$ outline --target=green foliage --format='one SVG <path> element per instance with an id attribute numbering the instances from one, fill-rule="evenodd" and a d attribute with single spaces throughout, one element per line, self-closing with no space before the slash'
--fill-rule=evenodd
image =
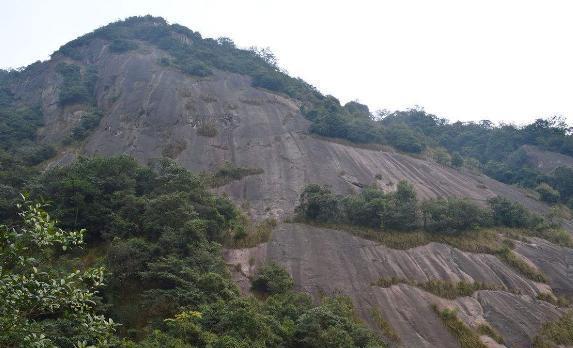
<path id="1" fill-rule="evenodd" d="M 353 308 L 349 299 L 341 297 L 323 298 L 321 304 L 313 305 L 309 295 L 294 292 L 288 289 L 269 295 L 263 302 L 251 297 L 235 297 L 227 301 L 221 300 L 184 311 L 165 321 L 163 332 L 156 331 L 139 344 L 145 347 L 153 346 L 153 342 L 168 342 L 183 346 L 206 347 L 331 347 L 365 347 L 378 346 L 382 344 L 367 330 L 355 321 Z"/>
<path id="2" fill-rule="evenodd" d="M 563 307 L 567 307 L 571 304 L 569 300 L 566 298 L 562 296 L 556 296 L 554 295 L 550 292 L 541 292 L 535 297 L 539 300 L 543 300 L 542 301 L 548 302 L 556 306 Z"/>
<path id="3" fill-rule="evenodd" d="M 300 196 L 299 203 L 295 210 L 298 216 L 303 218 L 320 222 L 328 222 L 334 220 L 339 216 L 338 212 L 339 206 L 339 198 L 332 193 L 328 187 L 315 184 L 311 184 L 306 186 Z"/>
<path id="4" fill-rule="evenodd" d="M 262 267 L 255 276 L 252 281 L 252 289 L 263 294 L 277 294 L 289 291 L 294 287 L 294 283 L 288 272 L 279 266 L 273 263 L 271 263 Z"/>
<path id="5" fill-rule="evenodd" d="M 78 141 L 86 138 L 92 130 L 98 127 L 103 116 L 102 113 L 96 110 L 93 110 L 82 114 L 77 126 L 73 128 L 71 132 L 71 136 L 74 140 Z"/>
<path id="6" fill-rule="evenodd" d="M 116 324 L 95 312 L 96 288 L 103 285 L 104 268 L 95 268 L 82 271 L 78 270 L 70 271 L 61 270 L 50 265 L 57 259 L 59 251 L 64 251 L 81 245 L 84 231 L 68 232 L 56 227 L 56 222 L 42 209 L 42 205 L 25 202 L 21 212 L 22 224 L 13 228 L 0 226 L 0 321 L 0 346 L 32 346 L 36 347 L 71 346 L 84 342 L 106 347 L 110 342 Z M 56 329 L 64 322 L 74 322 L 73 326 L 64 331 Z M 64 345 L 61 336 L 65 333 L 68 344 Z"/>
<path id="7" fill-rule="evenodd" d="M 60 105 L 66 105 L 80 103 L 90 103 L 93 97 L 90 90 L 89 85 L 86 80 L 82 76 L 81 70 L 78 65 L 63 63 L 59 63 L 55 70 L 62 76 L 63 80 L 61 87 L 60 85 L 59 100 Z"/>
<path id="8" fill-rule="evenodd" d="M 43 126 L 43 115 L 40 107 L 32 107 L 21 105 L 16 97 L 7 86 L 2 86 L 2 81 L 0 81 L 0 150 L 6 151 L 9 154 L 17 156 L 18 160 L 30 165 L 35 165 L 51 157 L 55 154 L 55 150 L 49 144 L 36 144 L 36 133 L 38 129 Z"/>
<path id="9" fill-rule="evenodd" d="M 418 221 L 417 197 L 413 186 L 406 181 L 400 181 L 395 192 L 391 193 L 388 198 L 388 203 L 381 215 L 383 227 L 398 230 L 405 230 L 415 228 Z"/>
<path id="10" fill-rule="evenodd" d="M 63 226 L 91 228 L 87 238 L 89 245 L 112 242 L 104 258 L 114 274 L 103 294 L 112 305 L 110 314 L 124 324 L 121 330 L 140 329 L 149 322 L 154 322 L 178 313 L 180 306 L 201 304 L 227 297 L 236 291 L 227 274 L 226 268 L 220 256 L 220 247 L 212 241 L 222 241 L 228 230 L 237 227 L 238 211 L 228 200 L 212 195 L 203 180 L 166 159 L 153 163 L 150 168 L 141 166 L 130 157 L 81 159 L 68 167 L 55 168 L 42 175 L 33 195 L 47 197 L 52 200 L 56 215 L 60 218 Z"/>
<path id="11" fill-rule="evenodd" d="M 555 170 L 553 176 L 550 180 L 553 187 L 559 191 L 562 202 L 570 202 L 573 197 L 573 169 L 568 167 L 560 167 Z"/>
<path id="12" fill-rule="evenodd" d="M 527 211 L 523 206 L 501 197 L 496 197 L 489 200 L 489 208 L 483 208 L 468 199 L 453 198 L 441 199 L 433 199 L 418 203 L 415 190 L 412 185 L 405 181 L 398 182 L 395 192 L 386 193 L 373 188 L 364 188 L 360 193 L 346 196 L 338 196 L 332 193 L 328 187 L 314 184 L 307 185 L 300 196 L 299 203 L 295 210 L 298 218 L 307 221 L 312 221 L 320 223 L 341 224 L 388 230 L 411 230 L 421 227 L 426 230 L 443 234 L 459 234 L 463 231 L 489 227 L 493 225 L 515 228 L 531 228 L 537 231 L 534 235 L 558 241 L 567 246 L 568 240 L 560 240 L 558 229 L 551 233 L 551 227 L 540 217 Z"/>
<path id="13" fill-rule="evenodd" d="M 367 188 L 357 195 L 342 197 L 334 195 L 328 187 L 314 184 L 307 185 L 301 194 L 299 204 L 294 211 L 300 219 L 326 223 L 349 223 L 362 226 L 378 228 L 382 227 L 391 229 L 404 230 L 415 226 L 417 219 L 417 200 L 415 191 L 409 183 L 402 181 L 398 183 L 396 192 L 385 194 L 379 190 Z"/>
<path id="14" fill-rule="evenodd" d="M 423 219 L 423 225 L 425 229 L 442 233 L 457 233 L 461 231 L 483 227 L 491 225 L 491 215 L 489 211 L 478 206 L 467 199 L 453 198 L 437 199 L 424 201 L 421 205 L 421 211 Z"/>
<path id="15" fill-rule="evenodd" d="M 486 345 L 482 343 L 478 335 L 464 324 L 461 320 L 457 317 L 456 310 L 447 309 L 439 310 L 434 304 L 433 308 L 449 331 L 456 337 L 459 343 L 462 348 L 486 348 Z"/>
<path id="16" fill-rule="evenodd" d="M 542 218 L 528 212 L 525 207 L 516 202 L 512 202 L 505 198 L 498 196 L 488 200 L 492 212 L 492 216 L 494 225 L 501 226 L 522 228 L 534 228 L 539 226 L 543 222 Z"/>

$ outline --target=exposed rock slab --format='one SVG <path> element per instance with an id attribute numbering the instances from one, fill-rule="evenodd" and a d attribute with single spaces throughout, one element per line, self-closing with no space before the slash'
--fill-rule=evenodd
<path id="1" fill-rule="evenodd" d="M 226 251 L 226 258 L 229 263 L 242 263 L 255 257 L 260 259 L 242 267 L 243 282 L 248 282 L 247 277 L 264 260 L 277 262 L 285 267 L 293 277 L 298 288 L 311 294 L 316 298 L 323 294 L 344 293 L 352 298 L 361 317 L 374 328 L 378 328 L 371 316 L 371 309 L 377 308 L 402 338 L 402 343 L 408 347 L 457 347 L 457 341 L 448 332 L 430 307 L 433 303 L 460 309 L 460 318 L 469 325 L 475 327 L 485 320 L 500 331 L 508 328 L 502 335 L 516 347 L 525 347 L 544 321 L 557 317 L 560 311 L 548 303 L 532 299 L 540 291 L 544 291 L 544 286 L 524 278 L 493 255 L 467 253 L 439 243 L 434 243 L 406 250 L 397 250 L 388 248 L 371 241 L 356 237 L 344 232 L 298 224 L 281 224 L 275 230 L 269 242 L 256 248 Z M 394 276 L 422 282 L 432 279 L 478 281 L 501 286 L 520 291 L 524 296 L 500 291 L 478 291 L 473 296 L 452 300 L 445 300 L 414 287 L 403 284 L 385 288 L 370 285 L 380 278 Z"/>
<path id="2" fill-rule="evenodd" d="M 542 239 L 536 238 L 531 238 L 531 243 L 520 242 L 516 242 L 516 246 L 515 250 L 520 254 L 524 256 L 529 260 L 548 277 L 552 289 L 558 294 L 573 297 L 573 249 L 555 245 Z"/>

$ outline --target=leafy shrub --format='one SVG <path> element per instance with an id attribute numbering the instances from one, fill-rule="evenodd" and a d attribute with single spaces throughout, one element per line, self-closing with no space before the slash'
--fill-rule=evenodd
<path id="1" fill-rule="evenodd" d="M 294 282 L 293 280 L 286 270 L 276 264 L 272 263 L 262 267 L 253 278 L 251 288 L 256 291 L 266 294 L 275 294 L 284 293 L 291 290 L 294 286 Z"/>
<path id="2" fill-rule="evenodd" d="M 72 129 L 71 134 L 72 138 L 77 141 L 84 139 L 88 136 L 90 132 L 99 126 L 100 122 L 103 117 L 102 113 L 96 110 L 93 110 L 82 114 L 77 126 Z"/>
<path id="3" fill-rule="evenodd" d="M 93 268 L 71 272 L 62 267 L 53 267 L 57 260 L 55 251 L 65 252 L 82 244 L 84 230 L 69 232 L 60 229 L 43 209 L 42 205 L 25 201 L 20 214 L 23 221 L 13 229 L 0 224 L 0 260 L 2 267 L 0 279 L 0 346 L 11 347 L 54 346 L 62 341 L 63 334 L 69 343 L 75 345 L 82 341 L 95 345 L 101 345 L 110 341 L 116 326 L 112 321 L 96 313 L 97 288 L 103 286 L 104 268 Z M 71 322 L 77 324 L 68 326 L 66 330 L 53 329 Z"/>
<path id="4" fill-rule="evenodd" d="M 487 226 L 491 224 L 491 217 L 488 211 L 481 208 L 467 199 L 451 198 L 439 199 L 427 200 L 421 204 L 421 208 L 423 219 L 424 228 L 431 231 L 439 231 L 442 233 L 457 233 L 469 229 L 475 229 Z"/>
<path id="5" fill-rule="evenodd" d="M 521 205 L 518 203 L 509 201 L 508 199 L 499 196 L 488 200 L 488 202 L 492 211 L 493 223 L 498 226 L 515 227 L 537 227 L 543 222 L 541 218 L 530 213 Z"/>
<path id="6" fill-rule="evenodd" d="M 306 186 L 300 196 L 299 204 L 294 211 L 302 218 L 305 219 L 314 220 L 320 222 L 327 222 L 332 221 L 338 216 L 339 203 L 338 198 L 332 193 L 328 187 L 315 184 L 311 184 Z"/>
<path id="7" fill-rule="evenodd" d="M 87 102 L 91 101 L 91 96 L 87 87 L 82 79 L 81 71 L 79 66 L 73 64 L 59 63 L 55 70 L 63 77 L 63 82 L 60 88 L 59 97 L 59 104 L 64 105 Z"/>
<path id="8" fill-rule="evenodd" d="M 204 63 L 200 62 L 191 62 L 185 64 L 181 66 L 182 71 L 186 73 L 194 76 L 203 77 L 208 76 L 212 74 L 212 72 L 208 65 Z"/>
<path id="9" fill-rule="evenodd" d="M 417 197 L 413 186 L 406 181 L 399 181 L 396 191 L 389 195 L 388 203 L 381 215 L 382 219 L 382 227 L 387 228 L 401 230 L 411 229 L 416 227 L 418 222 L 418 216 Z"/>

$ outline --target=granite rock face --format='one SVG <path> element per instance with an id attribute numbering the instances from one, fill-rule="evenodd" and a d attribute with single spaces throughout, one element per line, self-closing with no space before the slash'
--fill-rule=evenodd
<path id="1" fill-rule="evenodd" d="M 97 107 L 105 114 L 100 125 L 81 147 L 66 148 L 51 165 L 67 163 L 78 155 L 103 155 L 128 154 L 143 162 L 162 156 L 170 156 L 192 171 L 208 171 L 216 169 L 227 161 L 239 166 L 264 169 L 264 173 L 233 182 L 222 189 L 238 202 L 246 201 L 250 203 L 252 215 L 258 217 L 270 216 L 283 217 L 291 213 L 302 189 L 308 183 L 330 184 L 335 191 L 342 193 L 359 190 L 363 185 L 375 185 L 385 190 L 393 190 L 399 180 L 408 180 L 413 184 L 421 198 L 453 196 L 466 197 L 482 202 L 496 195 L 502 195 L 519 201 L 534 211 L 547 211 L 547 206 L 528 197 L 520 191 L 482 175 L 478 175 L 442 166 L 436 163 L 392 152 L 382 152 L 313 137 L 308 132 L 309 122 L 301 115 L 297 101 L 259 89 L 253 88 L 249 77 L 220 71 L 211 76 L 200 78 L 189 76 L 176 69 L 159 65 L 158 61 L 167 54 L 160 50 L 142 43 L 140 49 L 123 54 L 112 54 L 103 42 L 95 40 L 84 53 L 86 59 L 81 63 L 96 66 L 98 73 L 96 92 Z M 67 59 L 57 56 L 45 64 L 47 68 L 18 88 L 20 96 L 31 102 L 41 102 L 45 115 L 46 126 L 41 132 L 41 140 L 47 143 L 58 143 L 69 134 L 85 107 L 78 105 L 61 107 L 56 103 L 61 79 L 54 69 L 58 63 Z M 214 137 L 201 136 L 197 130 L 206 125 L 217 130 Z"/>
<path id="2" fill-rule="evenodd" d="M 378 327 L 372 316 L 372 310 L 378 310 L 400 336 L 402 345 L 409 347 L 457 347 L 457 341 L 453 338 L 433 311 L 432 305 L 436 304 L 440 308 L 457 308 L 459 317 L 470 327 L 476 327 L 483 323 L 487 323 L 499 332 L 510 347 L 528 347 L 543 323 L 557 318 L 563 311 L 548 303 L 534 299 L 538 293 L 551 291 L 547 285 L 534 282 L 525 278 L 492 255 L 468 253 L 442 244 L 434 243 L 406 250 L 393 250 L 345 232 L 299 224 L 281 224 L 275 230 L 269 242 L 251 249 L 226 250 L 226 261 L 235 266 L 234 278 L 248 291 L 248 279 L 262 263 L 271 261 L 283 265 L 294 278 L 298 289 L 310 293 L 316 298 L 324 294 L 343 293 L 351 296 L 355 302 L 358 313 L 373 329 Z M 393 276 L 419 282 L 435 279 L 450 281 L 477 281 L 512 290 L 512 292 L 483 290 L 475 292 L 471 297 L 462 297 L 455 300 L 446 300 L 413 286 L 402 284 L 384 288 L 373 285 L 378 279 Z M 565 286 L 572 290 L 573 281 L 571 277 Z"/>

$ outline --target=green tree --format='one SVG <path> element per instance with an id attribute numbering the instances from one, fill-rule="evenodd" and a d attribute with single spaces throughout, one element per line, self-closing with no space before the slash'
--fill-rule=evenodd
<path id="1" fill-rule="evenodd" d="M 311 184 L 306 186 L 304 190 L 301 194 L 299 204 L 296 208 L 297 215 L 305 219 L 307 219 L 325 222 L 333 221 L 338 215 L 338 199 L 330 190 L 327 186 L 323 186 L 316 184 Z"/>
<path id="2" fill-rule="evenodd" d="M 403 230 L 414 228 L 417 223 L 417 196 L 413 186 L 408 182 L 403 180 L 398 183 L 396 191 L 392 193 L 385 208 L 382 213 L 382 227 Z"/>
<path id="3" fill-rule="evenodd" d="M 257 273 L 252 281 L 252 289 L 262 293 L 271 294 L 284 293 L 293 289 L 294 282 L 288 272 L 281 267 L 273 263 L 271 263 L 262 267 Z"/>
<path id="4" fill-rule="evenodd" d="M 70 248 L 81 246 L 84 231 L 68 232 L 61 230 L 44 210 L 41 204 L 32 204 L 26 201 L 21 207 L 22 225 L 14 228 L 0 225 L 0 346 L 9 347 L 48 347 L 63 346 L 69 343 L 80 346 L 89 344 L 108 345 L 114 331 L 113 321 L 95 313 L 96 288 L 103 285 L 104 268 L 95 268 L 82 271 L 76 270 L 71 272 L 60 270 L 53 266 L 57 254 Z M 56 329 L 62 321 L 75 324 L 64 334 Z"/>

